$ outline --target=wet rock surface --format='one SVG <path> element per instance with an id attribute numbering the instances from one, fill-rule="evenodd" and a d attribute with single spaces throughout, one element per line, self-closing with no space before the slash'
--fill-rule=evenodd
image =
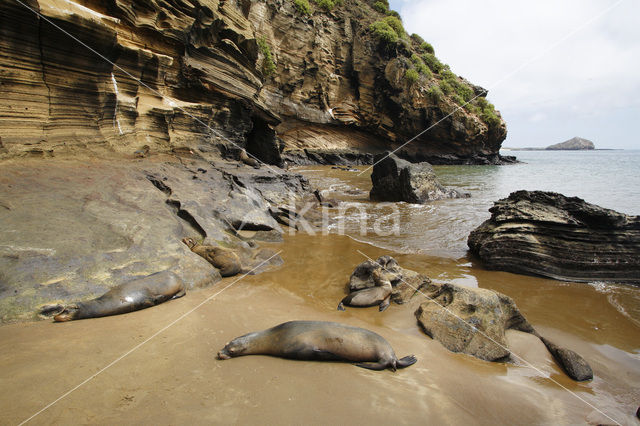
<path id="1" fill-rule="evenodd" d="M 308 192 L 305 178 L 264 167 L 259 170 L 236 163 L 181 157 L 153 156 L 143 160 L 97 159 L 93 158 L 60 160 L 18 160 L 3 162 L 0 180 L 0 284 L 0 319 L 5 322 L 21 319 L 32 319 L 40 306 L 52 303 L 66 303 L 93 298 L 120 284 L 161 271 L 171 271 L 184 281 L 187 290 L 210 285 L 221 279 L 219 271 L 183 244 L 180 239 L 190 237 L 208 244 L 225 246 L 235 250 L 245 268 L 257 267 L 264 259 L 269 261 L 260 267 L 260 272 L 283 261 L 275 253 L 236 235 L 241 227 L 282 234 L 282 228 L 273 218 L 271 212 Z"/>
<path id="2" fill-rule="evenodd" d="M 522 274 L 539 275 L 561 280 L 582 282 L 601 281 L 640 283 L 640 218 L 623 214 L 588 203 L 581 199 L 556 193 L 537 191 L 516 191 L 507 198 L 497 201 L 491 209 L 491 218 L 469 234 L 468 243 L 471 252 L 478 256 L 488 269 L 501 270 Z"/>
<path id="3" fill-rule="evenodd" d="M 373 171 L 371 177 L 373 185 L 370 195 L 371 200 L 378 201 L 403 201 L 411 203 L 421 204 L 432 201 L 450 198 L 465 198 L 471 196 L 467 193 L 463 193 L 451 188 L 447 188 L 440 184 L 431 166 L 427 163 L 419 163 L 415 164 L 401 159 L 394 154 L 378 154 L 374 159 Z"/>

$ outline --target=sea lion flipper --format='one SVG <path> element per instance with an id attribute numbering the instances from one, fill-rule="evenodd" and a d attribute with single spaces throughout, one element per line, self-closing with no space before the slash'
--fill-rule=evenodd
<path id="1" fill-rule="evenodd" d="M 340 302 L 338 306 L 337 305 L 337 310 L 341 311 L 345 311 L 346 310 L 344 306 L 343 302 Z"/>
<path id="2" fill-rule="evenodd" d="M 183 297 L 186 293 L 185 289 L 182 289 L 172 297 L 171 300 Z"/>
<path id="3" fill-rule="evenodd" d="M 386 369 L 390 365 L 386 362 L 382 361 L 375 363 L 359 363 L 355 364 L 356 366 L 367 369 L 374 370 L 378 371 Z"/>
<path id="4" fill-rule="evenodd" d="M 402 358 L 398 360 L 396 364 L 398 368 L 405 368 L 410 366 L 416 363 L 417 362 L 417 358 L 413 355 L 409 355 Z"/>
<path id="5" fill-rule="evenodd" d="M 390 293 L 381 303 L 379 306 L 379 311 L 382 312 L 388 308 L 390 304 L 391 297 Z"/>

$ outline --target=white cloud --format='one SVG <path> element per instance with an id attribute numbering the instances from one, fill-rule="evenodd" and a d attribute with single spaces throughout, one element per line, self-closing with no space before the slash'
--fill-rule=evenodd
<path id="1" fill-rule="evenodd" d="M 640 3 L 636 0 L 549 0 L 530 1 L 511 0 L 410 0 L 391 3 L 400 10 L 407 32 L 417 33 L 434 45 L 438 58 L 451 65 L 452 70 L 489 90 L 489 98 L 503 114 L 509 127 L 510 139 L 525 138 L 526 129 L 510 126 L 510 117 L 520 116 L 516 123 L 532 122 L 528 118 L 544 113 L 551 117 L 561 112 L 574 114 L 574 118 L 586 117 L 637 108 L 640 100 Z M 614 8 L 596 19 L 605 9 L 615 4 Z M 630 133 L 634 124 L 629 122 Z"/>

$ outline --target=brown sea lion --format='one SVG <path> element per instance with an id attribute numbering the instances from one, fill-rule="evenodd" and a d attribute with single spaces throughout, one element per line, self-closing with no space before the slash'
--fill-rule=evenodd
<path id="1" fill-rule="evenodd" d="M 122 314 L 150 307 L 164 302 L 168 300 L 185 296 L 185 286 L 183 281 L 171 271 L 163 271 L 138 279 L 128 282 L 113 288 L 98 298 L 65 306 L 60 306 L 61 310 L 53 319 L 58 322 Z M 53 308 L 49 306 L 42 310 L 51 312 Z"/>
<path id="2" fill-rule="evenodd" d="M 379 311 L 382 312 L 389 306 L 393 289 L 391 282 L 382 274 L 384 273 L 381 269 L 377 269 L 372 272 L 372 277 L 376 286 L 360 290 L 354 291 L 341 300 L 337 308 L 338 310 L 343 311 L 345 310 L 344 305 L 359 307 L 364 307 L 379 306 Z"/>
<path id="3" fill-rule="evenodd" d="M 290 321 L 262 331 L 250 333 L 232 340 L 218 353 L 218 358 L 223 360 L 244 355 L 255 355 L 260 354 L 300 360 L 339 361 L 357 362 L 357 366 L 373 370 L 405 368 L 413 364 L 418 360 L 412 355 L 398 359 L 389 343 L 381 336 L 371 331 L 334 322 L 314 321 Z"/>
<path id="4" fill-rule="evenodd" d="M 250 157 L 247 153 L 245 149 L 241 149 L 239 159 L 244 163 L 255 168 L 260 168 L 260 163 L 254 158 Z"/>
<path id="5" fill-rule="evenodd" d="M 236 253 L 231 250 L 226 248 L 207 245 L 202 245 L 198 243 L 191 238 L 185 238 L 181 241 L 186 244 L 192 251 L 202 257 L 219 270 L 222 277 L 233 276 L 243 271 L 240 259 Z"/>

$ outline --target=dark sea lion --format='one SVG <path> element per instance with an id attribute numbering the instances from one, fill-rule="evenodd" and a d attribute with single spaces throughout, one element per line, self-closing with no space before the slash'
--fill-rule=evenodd
<path id="1" fill-rule="evenodd" d="M 106 316 L 127 313 L 157 305 L 171 299 L 185 296 L 185 287 L 183 281 L 171 271 L 163 271 L 119 285 L 98 298 L 85 302 L 80 302 L 62 307 L 62 311 L 55 316 L 54 320 L 58 322 Z"/>
<path id="2" fill-rule="evenodd" d="M 376 286 L 360 290 L 354 291 L 341 300 L 337 308 L 338 310 L 343 311 L 345 310 L 344 305 L 359 307 L 364 307 L 379 306 L 379 311 L 382 312 L 389 306 L 393 289 L 391 282 L 383 275 L 383 271 L 381 269 L 373 270 L 372 277 Z"/>
<path id="3" fill-rule="evenodd" d="M 262 331 L 250 333 L 232 340 L 218 353 L 218 358 L 223 360 L 238 356 L 259 354 L 301 360 L 336 361 L 357 362 L 357 366 L 373 370 L 405 368 L 413 364 L 418 360 L 412 355 L 398 359 L 389 343 L 381 336 L 371 331 L 338 323 L 319 321 L 290 321 Z"/>
<path id="4" fill-rule="evenodd" d="M 222 277 L 227 277 L 235 275 L 243 271 L 240 259 L 236 253 L 231 250 L 226 248 L 207 245 L 202 245 L 198 243 L 191 238 L 185 238 L 181 240 L 195 253 L 202 257 L 219 270 Z"/>

